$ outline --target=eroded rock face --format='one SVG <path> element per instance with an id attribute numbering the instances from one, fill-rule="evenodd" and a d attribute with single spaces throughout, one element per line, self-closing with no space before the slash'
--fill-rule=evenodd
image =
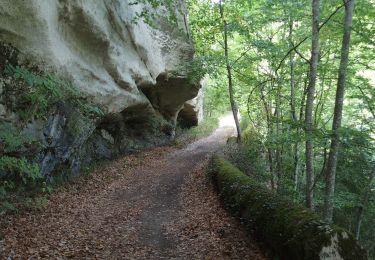
<path id="1" fill-rule="evenodd" d="M 196 126 L 203 120 L 203 105 L 204 97 L 203 86 L 199 91 L 197 96 L 193 99 L 186 102 L 183 107 L 180 111 L 178 115 L 178 120 L 181 126 L 189 128 L 189 127 Z"/>
<path id="2" fill-rule="evenodd" d="M 0 40 L 11 44 L 21 52 L 21 59 L 26 60 L 34 65 L 42 66 L 56 71 L 62 76 L 71 79 L 80 90 L 94 98 L 96 102 L 102 104 L 111 113 L 118 113 L 129 107 L 142 104 L 149 104 L 149 102 L 139 89 L 140 86 L 155 86 L 159 76 L 168 72 L 177 70 L 183 61 L 189 61 L 193 56 L 193 47 L 187 36 L 188 32 L 185 21 L 186 14 L 181 12 L 185 9 L 182 2 L 176 1 L 176 15 L 178 19 L 178 25 L 175 29 L 164 21 L 156 21 L 156 28 L 152 28 L 141 20 L 134 21 L 136 13 L 141 11 L 142 6 L 130 5 L 128 0 L 100 1 L 85 0 L 81 1 L 59 0 L 5 0 L 0 3 Z M 174 94 L 184 91 L 177 85 Z M 180 105 L 185 101 L 194 97 L 192 92 Z"/>
<path id="3" fill-rule="evenodd" d="M 187 101 L 195 98 L 200 88 L 199 82 L 191 82 L 183 68 L 193 59 L 194 51 L 189 35 L 184 1 L 176 0 L 174 14 L 177 19 L 177 24 L 171 25 L 166 18 L 172 13 L 162 6 L 157 10 L 158 16 L 151 27 L 140 19 L 136 19 L 136 15 L 147 7 L 129 4 L 130 0 L 105 0 L 101 1 L 83 0 L 5 0 L 0 2 L 0 69 L 2 74 L 6 64 L 18 65 L 53 74 L 72 83 L 80 92 L 84 99 L 88 99 L 102 108 L 105 114 L 100 120 L 88 120 L 71 103 L 61 102 L 48 109 L 48 113 L 41 119 L 22 122 L 15 109 L 18 97 L 10 90 L 15 83 L 7 77 L 0 78 L 0 124 L 6 124 L 14 128 L 21 134 L 28 134 L 41 145 L 30 160 L 37 161 L 44 176 L 51 176 L 57 172 L 78 173 L 81 166 L 98 159 L 111 158 L 118 154 L 164 143 L 173 136 L 177 117 Z M 30 153 L 26 150 L 18 156 L 25 156 Z"/>

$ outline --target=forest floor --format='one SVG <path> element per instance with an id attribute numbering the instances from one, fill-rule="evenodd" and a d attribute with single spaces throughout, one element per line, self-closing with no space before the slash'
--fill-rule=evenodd
<path id="1" fill-rule="evenodd" d="M 220 127 L 210 136 L 192 143 L 181 149 L 170 147 L 160 147 L 121 158 L 97 170 L 87 177 L 83 177 L 63 186 L 50 195 L 48 204 L 45 209 L 4 216 L 0 219 L 0 259 L 35 259 L 39 258 L 56 259 L 72 258 L 77 259 L 265 259 L 264 255 L 254 241 L 248 237 L 238 221 L 229 215 L 222 206 L 212 184 L 207 178 L 205 174 L 209 156 L 224 144 L 228 136 L 232 134 L 234 128 Z"/>

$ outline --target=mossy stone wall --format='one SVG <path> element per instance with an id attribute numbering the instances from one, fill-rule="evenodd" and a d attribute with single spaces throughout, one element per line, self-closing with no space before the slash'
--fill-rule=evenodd
<path id="1" fill-rule="evenodd" d="M 245 224 L 248 231 L 256 234 L 259 239 L 264 242 L 273 254 L 279 259 L 367 259 L 367 255 L 350 233 L 338 227 L 326 224 L 313 212 L 275 193 L 259 183 L 254 179 L 246 175 L 227 161 L 219 156 L 213 156 L 211 167 L 211 172 L 220 193 L 225 203 Z"/>

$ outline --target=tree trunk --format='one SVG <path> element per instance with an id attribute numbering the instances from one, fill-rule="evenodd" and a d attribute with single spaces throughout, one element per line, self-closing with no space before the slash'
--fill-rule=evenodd
<path id="1" fill-rule="evenodd" d="M 236 125 L 237 135 L 237 141 L 241 143 L 241 131 L 238 116 L 238 109 L 234 99 L 233 88 L 232 68 L 231 68 L 229 60 L 229 56 L 228 35 L 228 24 L 226 20 L 225 21 L 224 13 L 223 0 L 220 0 L 219 6 L 220 8 L 220 12 L 221 18 L 223 22 L 224 32 L 224 48 L 226 65 L 228 81 L 228 86 L 230 101 L 232 111 L 234 119 Z"/>
<path id="2" fill-rule="evenodd" d="M 276 166 L 277 186 L 277 192 L 280 192 L 282 188 L 282 175 L 283 177 L 282 168 L 282 150 L 281 146 L 282 146 L 278 141 L 276 144 L 275 156 Z M 275 110 L 274 115 L 276 119 L 276 136 L 280 136 L 281 134 L 280 126 L 281 118 L 281 92 L 279 84 L 277 87 L 276 101 L 275 104 Z M 272 80 L 272 88 L 275 88 L 274 83 Z"/>
<path id="3" fill-rule="evenodd" d="M 308 75 L 309 72 L 308 71 L 303 84 L 303 93 L 302 97 L 300 101 L 299 117 L 299 121 L 302 121 L 304 117 L 305 107 L 305 103 L 307 91 L 308 82 L 309 74 Z M 295 190 L 298 191 L 299 177 L 304 175 L 304 170 L 305 168 L 302 164 L 300 167 L 301 161 L 298 156 L 296 161 L 295 159 L 295 163 L 296 163 L 298 168 L 296 170 L 297 175 L 295 175 L 295 181 L 294 179 L 295 185 Z M 299 135 L 300 133 L 300 127 L 298 127 L 297 132 Z M 299 151 L 297 150 L 297 156 L 299 155 Z M 298 145 L 297 148 L 298 149 Z M 301 174 L 300 172 L 301 170 Z"/>
<path id="4" fill-rule="evenodd" d="M 305 147 L 306 159 L 306 206 L 311 209 L 315 208 L 314 207 L 313 200 L 313 190 L 312 188 L 314 180 L 314 161 L 313 138 L 313 111 L 315 90 L 317 74 L 318 63 L 319 55 L 319 0 L 312 0 L 312 45 L 310 65 L 309 79 L 309 83 L 307 91 L 305 117 L 306 149 Z"/>
<path id="5" fill-rule="evenodd" d="M 263 106 L 266 114 L 267 128 L 267 132 L 268 136 L 271 136 L 273 132 L 272 126 L 273 127 L 271 119 L 270 111 L 269 106 L 267 102 L 266 98 L 263 92 L 263 88 L 261 88 L 260 93 Z M 269 147 L 268 146 L 267 150 L 269 166 L 270 178 L 271 186 L 272 190 L 275 190 L 276 184 L 274 178 L 273 156 L 273 152 L 271 148 Z"/>
<path id="6" fill-rule="evenodd" d="M 337 162 L 337 158 L 339 147 L 339 135 L 338 131 L 341 126 L 346 80 L 347 69 L 349 56 L 350 38 L 354 6 L 355 0 L 348 0 L 345 5 L 344 32 L 342 43 L 341 57 L 338 80 L 337 84 L 334 114 L 332 126 L 332 133 L 330 150 L 327 164 L 326 175 L 325 202 L 324 200 L 324 219 L 328 222 L 332 222 L 333 212 L 333 202 L 335 187 L 335 183 Z"/>
<path id="7" fill-rule="evenodd" d="M 274 178 L 273 161 L 272 150 L 273 149 L 269 148 L 267 150 L 268 155 L 269 167 L 270 175 L 271 189 L 274 190 L 275 190 L 276 185 L 275 182 Z"/>
<path id="8" fill-rule="evenodd" d="M 295 90 L 295 79 L 294 60 L 294 54 L 295 53 L 291 52 L 290 57 L 290 107 L 291 119 L 295 122 L 297 121 L 296 110 Z M 292 41 L 293 25 L 293 21 L 290 21 L 289 28 L 289 40 L 291 47 L 292 45 Z"/>
<path id="9" fill-rule="evenodd" d="M 295 80 L 294 59 L 294 54 L 292 51 L 290 54 L 290 113 L 291 119 L 296 125 L 297 123 L 296 107 L 295 88 Z M 298 141 L 293 144 L 292 150 L 293 152 L 293 172 L 294 190 L 297 191 L 298 187 L 299 165 L 299 158 Z M 292 19 L 289 23 L 289 39 L 290 47 L 293 47 L 292 34 L 293 36 L 293 21 Z"/>

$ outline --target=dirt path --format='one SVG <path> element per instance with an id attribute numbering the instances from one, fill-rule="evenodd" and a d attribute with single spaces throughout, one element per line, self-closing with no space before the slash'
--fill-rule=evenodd
<path id="1" fill-rule="evenodd" d="M 265 259 L 260 250 L 245 234 L 238 222 L 228 215 L 222 207 L 212 186 L 207 180 L 204 174 L 208 156 L 224 144 L 227 137 L 234 129 L 221 127 L 211 136 L 193 143 L 181 150 L 165 147 L 122 158 L 99 170 L 88 178 L 79 180 L 53 194 L 46 209 L 2 218 L 0 229 L 0 257 L 11 259 L 40 258 L 63 259 L 67 258 L 84 259 Z"/>

